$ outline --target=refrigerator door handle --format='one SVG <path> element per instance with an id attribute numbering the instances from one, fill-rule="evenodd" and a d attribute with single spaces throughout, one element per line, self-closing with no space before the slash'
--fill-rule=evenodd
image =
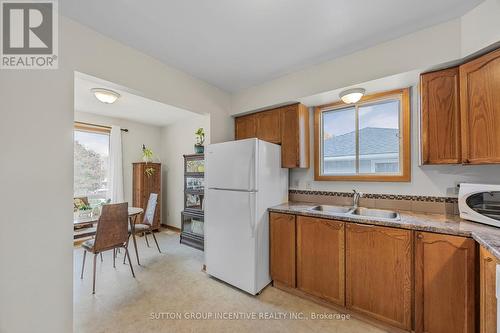
<path id="1" fill-rule="evenodd" d="M 249 173 L 248 174 L 248 189 L 251 190 L 255 190 L 256 186 L 256 166 L 256 149 L 259 149 L 257 148 L 255 149 L 253 149 L 252 152 L 250 163 L 252 166 Z M 253 186 L 252 184 L 252 180 L 254 180 Z"/>
<path id="2" fill-rule="evenodd" d="M 250 213 L 250 224 L 251 234 L 252 238 L 255 238 L 255 215 L 254 217 L 255 200 L 254 193 L 250 193 L 250 194 L 248 197 L 249 204 L 250 210 L 249 215 Z"/>

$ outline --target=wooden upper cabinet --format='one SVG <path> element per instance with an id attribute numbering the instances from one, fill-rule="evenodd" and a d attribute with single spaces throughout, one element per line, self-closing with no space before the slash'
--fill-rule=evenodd
<path id="1" fill-rule="evenodd" d="M 346 307 L 351 309 L 406 330 L 411 330 L 412 310 L 411 302 L 412 298 L 412 261 L 413 247 L 412 232 L 407 230 L 369 225 L 346 223 Z M 431 332 L 445 332 L 436 330 Z"/>
<path id="2" fill-rule="evenodd" d="M 256 120 L 256 128 L 257 138 L 266 141 L 274 143 L 279 144 L 281 143 L 281 139 L 280 114 L 279 110 L 269 110 L 271 111 L 260 112 L 255 114 Z"/>
<path id="3" fill-rule="evenodd" d="M 235 118 L 235 139 L 238 140 L 242 139 L 253 138 L 257 136 L 256 129 L 256 119 L 255 114 L 250 114 L 252 115 L 248 115 Z"/>
<path id="4" fill-rule="evenodd" d="M 345 304 L 344 293 L 344 222 L 301 216 L 297 216 L 297 288 L 307 293 L 324 299 L 342 306 Z"/>
<path id="5" fill-rule="evenodd" d="M 417 232 L 415 243 L 415 332 L 471 333 L 475 331 L 475 241 L 469 238 L 437 234 L 425 232 Z"/>
<path id="6" fill-rule="evenodd" d="M 480 321 L 479 319 L 481 333 L 497 333 L 497 310 L 496 287 L 496 269 L 497 261 L 493 255 L 481 246 L 480 251 Z"/>
<path id="7" fill-rule="evenodd" d="M 295 288 L 296 284 L 296 268 L 295 264 L 296 260 L 296 228 L 295 215 L 276 213 L 272 212 L 270 215 L 269 229 L 270 227 L 270 267 L 271 277 L 275 283 L 279 283 L 286 287 Z"/>
<path id="8" fill-rule="evenodd" d="M 256 137 L 263 140 L 281 145 L 282 163 L 282 167 L 287 168 L 309 168 L 309 115 L 307 107 L 299 103 L 296 104 L 277 108 L 248 115 L 235 118 L 235 139 L 237 140 Z"/>
<path id="9" fill-rule="evenodd" d="M 310 162 L 309 150 L 310 148 L 310 139 L 309 135 L 310 131 L 309 122 L 309 113 L 307 107 L 301 104 L 296 104 L 281 108 L 281 124 L 282 166 L 286 168 L 309 168 Z"/>
<path id="10" fill-rule="evenodd" d="M 465 163 L 475 164 L 496 163 L 500 163 L 500 60 L 500 49 L 496 50 L 460 66 L 460 85 L 462 137 L 462 158 Z"/>
<path id="11" fill-rule="evenodd" d="M 421 112 L 421 137 L 422 159 L 423 164 L 455 164 L 461 162 L 460 115 L 459 96 L 459 71 L 458 67 L 453 67 L 448 69 L 422 74 L 420 80 Z"/>

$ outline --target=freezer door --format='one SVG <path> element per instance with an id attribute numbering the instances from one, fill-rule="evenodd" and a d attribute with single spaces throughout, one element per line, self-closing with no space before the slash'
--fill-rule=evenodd
<path id="1" fill-rule="evenodd" d="M 234 141 L 208 145 L 206 151 L 205 157 L 206 159 L 205 166 L 206 188 L 212 188 L 251 191 L 257 190 L 256 171 L 257 156 L 256 155 L 258 142 L 256 138 L 244 140 Z"/>
<path id="2" fill-rule="evenodd" d="M 205 225 L 205 259 L 208 274 L 252 294 L 256 294 L 256 269 L 255 206 L 257 193 L 251 192 L 220 190 L 213 190 L 209 189 L 206 194 Z"/>

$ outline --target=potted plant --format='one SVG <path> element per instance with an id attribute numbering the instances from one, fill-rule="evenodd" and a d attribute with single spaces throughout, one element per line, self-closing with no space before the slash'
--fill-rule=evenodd
<path id="1" fill-rule="evenodd" d="M 90 205 L 84 204 L 80 206 L 79 205 L 78 212 L 80 217 L 91 217 L 92 212 L 92 208 Z"/>
<path id="2" fill-rule="evenodd" d="M 199 154 L 204 153 L 204 146 L 205 136 L 204 129 L 199 127 L 195 133 L 196 138 L 196 142 L 194 146 L 195 153 Z"/>
<path id="3" fill-rule="evenodd" d="M 152 163 L 154 160 L 154 155 L 153 150 L 147 147 L 143 144 L 142 148 L 143 156 L 142 158 L 145 163 Z M 144 172 L 147 177 L 150 177 L 154 175 L 155 171 L 156 170 L 152 167 L 149 167 L 145 169 Z"/>
<path id="4" fill-rule="evenodd" d="M 147 147 L 143 144 L 142 148 L 143 156 L 142 158 L 145 163 L 148 163 L 153 162 L 153 153 L 152 149 L 151 149 Z"/>

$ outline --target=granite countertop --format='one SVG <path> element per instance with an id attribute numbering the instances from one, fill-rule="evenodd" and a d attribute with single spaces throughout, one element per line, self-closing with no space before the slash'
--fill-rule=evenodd
<path id="1" fill-rule="evenodd" d="M 267 209 L 272 212 L 284 213 L 338 220 L 349 222 L 401 228 L 406 229 L 439 233 L 451 235 L 470 237 L 486 248 L 500 261 L 500 228 L 472 222 L 462 219 L 457 216 L 449 216 L 442 214 L 434 214 L 418 213 L 407 211 L 398 211 L 401 219 L 395 220 L 391 219 L 357 216 L 321 211 L 313 211 L 309 209 L 319 204 L 305 202 L 288 202 Z"/>

